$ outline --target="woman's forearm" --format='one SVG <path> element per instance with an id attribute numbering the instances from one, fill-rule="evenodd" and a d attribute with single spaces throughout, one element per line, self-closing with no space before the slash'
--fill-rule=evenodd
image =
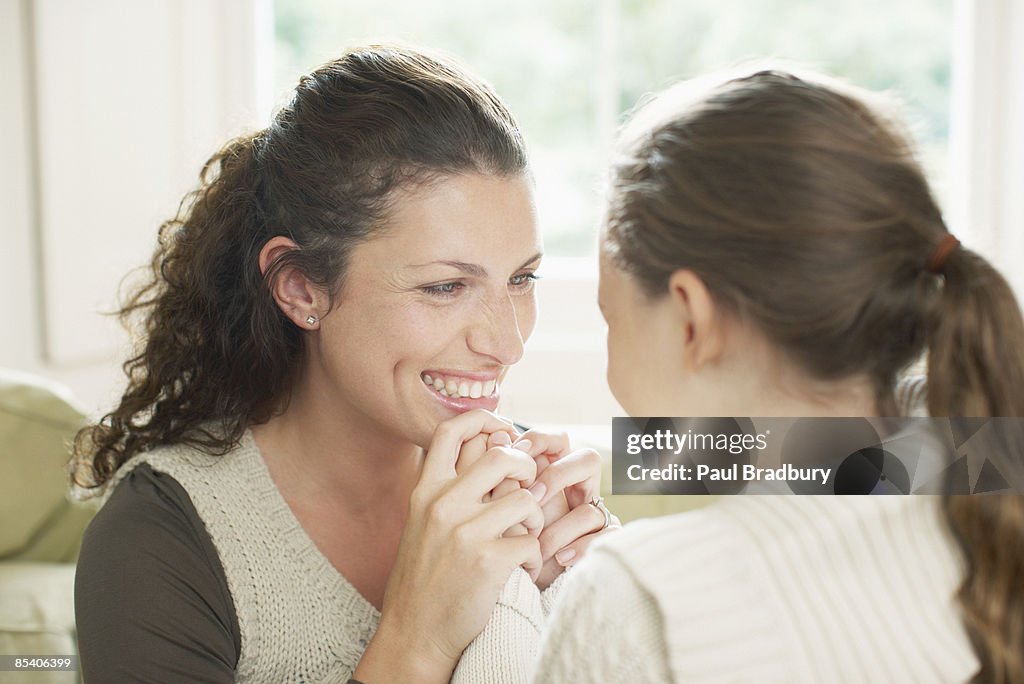
<path id="1" fill-rule="evenodd" d="M 389 682 L 414 682 L 447 684 L 457 663 L 431 644 L 429 634 L 410 634 L 382 618 L 379 628 L 369 643 L 351 677 L 365 684 L 381 684 Z"/>
<path id="2" fill-rule="evenodd" d="M 451 684 L 525 684 L 529 682 L 538 657 L 544 617 L 539 590 L 525 571 L 516 568 L 506 583 L 488 622 L 480 634 L 471 642 L 462 655 L 452 677 Z"/>

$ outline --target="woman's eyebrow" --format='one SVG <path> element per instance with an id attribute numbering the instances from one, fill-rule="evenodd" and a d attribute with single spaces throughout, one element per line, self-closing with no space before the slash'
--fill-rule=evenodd
<path id="1" fill-rule="evenodd" d="M 543 257 L 543 253 L 539 252 L 534 255 L 526 260 L 519 268 L 523 268 L 532 263 L 539 260 Z"/>
<path id="2" fill-rule="evenodd" d="M 479 265 L 460 261 L 448 260 L 440 260 L 422 264 L 418 264 L 410 265 L 411 268 L 422 268 L 434 265 L 443 265 L 452 267 L 469 275 L 477 277 L 486 277 L 487 273 L 486 269 Z"/>
<path id="3" fill-rule="evenodd" d="M 411 268 L 421 268 L 433 265 L 443 265 L 452 267 L 468 275 L 476 277 L 486 277 L 487 273 L 486 269 L 480 265 L 454 260 L 439 260 L 423 264 L 418 264 L 410 265 Z M 526 260 L 516 271 L 542 258 L 543 254 L 539 252 Z"/>

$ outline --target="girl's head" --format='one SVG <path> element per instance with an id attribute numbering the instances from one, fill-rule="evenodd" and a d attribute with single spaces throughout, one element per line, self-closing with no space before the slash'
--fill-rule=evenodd
<path id="1" fill-rule="evenodd" d="M 929 412 L 934 416 L 1024 416 L 1024 324 L 1018 304 L 1004 279 L 980 256 L 951 242 L 937 205 L 904 135 L 863 92 L 774 71 L 762 71 L 695 92 L 690 83 L 672 89 L 642 108 L 624 130 L 621 156 L 613 170 L 606 229 L 602 241 L 601 303 L 609 325 L 609 383 L 623 407 L 633 415 L 661 415 L 682 409 L 693 415 L 722 415 L 700 394 L 709 369 L 725 366 L 767 376 L 784 366 L 797 388 L 811 388 L 823 397 L 858 386 L 867 388 L 871 414 L 895 415 L 893 392 L 898 375 L 927 352 Z M 982 665 L 978 681 L 1018 681 L 1024 678 L 1024 596 L 1019 579 L 1024 570 L 1024 502 L 1020 496 L 947 497 L 945 510 L 967 560 L 967 575 L 959 594 L 964 618 Z M 741 397 L 731 404 L 740 414 L 757 399 Z M 1019 443 L 1010 451 L 1020 469 Z"/>
<path id="2" fill-rule="evenodd" d="M 102 485 L 129 456 L 159 445 L 184 441 L 215 451 L 227 450 L 249 425 L 263 422 L 285 407 L 294 390 L 310 386 L 347 421 L 355 417 L 385 436 L 424 443 L 439 420 L 472 406 L 494 407 L 496 382 L 519 357 L 536 315 L 531 282 L 541 254 L 524 143 L 513 117 L 491 88 L 450 61 L 405 48 L 373 46 L 353 51 L 302 78 L 291 99 L 266 129 L 231 141 L 205 165 L 201 187 L 185 200 L 177 217 L 162 227 L 149 283 L 129 301 L 122 315 L 141 315 L 145 347 L 124 366 L 131 380 L 118 408 L 79 436 L 77 482 Z M 443 393 L 427 386 L 425 374 L 448 385 Z"/>
<path id="3" fill-rule="evenodd" d="M 621 154 L 614 169 L 603 251 L 602 301 L 606 309 L 629 294 L 637 302 L 631 313 L 609 315 L 609 379 L 624 407 L 641 415 L 660 415 L 643 407 L 652 386 L 665 386 L 665 373 L 678 370 L 685 376 L 724 356 L 768 350 L 758 357 L 772 366 L 790 368 L 813 388 L 865 386 L 875 413 L 892 414 L 896 377 L 929 349 L 930 407 L 935 415 L 1019 415 L 1024 369 L 1021 347 L 998 334 L 1022 330 L 1020 311 L 1005 281 L 979 257 L 963 247 L 949 254 L 937 275 L 927 263 L 948 232 L 908 140 L 867 94 L 817 79 L 807 80 L 777 71 L 761 71 L 707 88 L 688 83 L 669 90 L 644 107 L 624 129 Z M 640 336 L 675 347 L 673 355 L 647 354 L 643 362 L 617 350 L 635 348 Z M 655 324 L 637 325 L 646 312 L 657 312 Z M 615 324 L 624 315 L 629 325 Z"/>

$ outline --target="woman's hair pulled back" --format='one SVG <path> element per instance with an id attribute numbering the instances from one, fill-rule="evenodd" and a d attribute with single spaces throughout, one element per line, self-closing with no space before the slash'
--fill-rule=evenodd
<path id="1" fill-rule="evenodd" d="M 266 129 L 231 140 L 204 165 L 200 187 L 184 199 L 176 217 L 162 225 L 147 281 L 129 298 L 120 313 L 125 322 L 139 322 L 142 347 L 124 366 L 129 384 L 116 408 L 77 435 L 72 480 L 81 487 L 96 488 L 107 482 L 128 458 L 163 444 L 187 443 L 217 454 L 231 449 L 248 426 L 266 421 L 287 402 L 291 382 L 304 354 L 303 333 L 284 316 L 270 295 L 270 284 L 282 267 L 295 267 L 332 295 L 340 290 L 351 250 L 381 229 L 396 189 L 415 187 L 454 173 L 485 173 L 506 176 L 527 171 L 524 140 L 507 108 L 489 86 L 447 59 L 400 46 L 371 46 L 351 51 L 301 78 L 291 99 Z M 297 244 L 261 274 L 258 257 L 267 240 L 285 235 Z"/>

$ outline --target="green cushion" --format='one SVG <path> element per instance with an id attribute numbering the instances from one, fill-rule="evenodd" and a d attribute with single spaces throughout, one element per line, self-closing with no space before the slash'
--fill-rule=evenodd
<path id="1" fill-rule="evenodd" d="M 0 562 L 0 654 L 58 656 L 77 654 L 75 633 L 73 591 L 75 566 L 67 563 L 46 563 Z M 21 682 L 28 684 L 75 684 L 80 680 L 76 672 L 37 672 L 0 672 L 0 682 L 14 684 Z"/>
<path id="2" fill-rule="evenodd" d="M 94 507 L 72 502 L 68 497 L 67 465 L 70 454 L 70 444 L 77 430 L 86 423 L 85 415 L 75 407 L 68 391 L 60 386 L 30 375 L 0 369 L 0 521 L 0 560 L 71 562 L 76 558 L 82 532 L 94 512 Z"/>

